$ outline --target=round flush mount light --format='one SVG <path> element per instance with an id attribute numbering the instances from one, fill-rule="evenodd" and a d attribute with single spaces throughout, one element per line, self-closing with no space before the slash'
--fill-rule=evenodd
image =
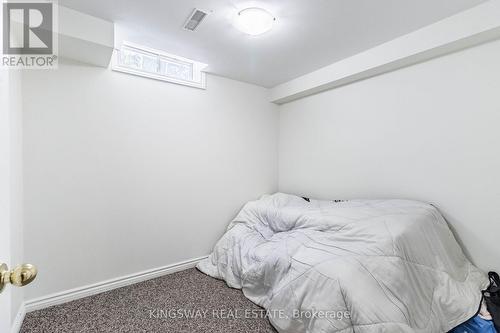
<path id="1" fill-rule="evenodd" d="M 237 29 L 245 33 L 253 36 L 260 35 L 271 30 L 273 26 L 276 19 L 272 14 L 261 8 L 248 8 L 240 11 L 236 16 L 234 24 Z"/>

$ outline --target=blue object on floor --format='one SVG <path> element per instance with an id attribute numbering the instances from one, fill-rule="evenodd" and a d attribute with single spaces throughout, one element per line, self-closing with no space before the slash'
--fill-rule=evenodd
<path id="1" fill-rule="evenodd" d="M 492 321 L 487 320 L 483 319 L 477 315 L 473 318 L 453 329 L 448 333 L 497 333 L 497 332 Z"/>

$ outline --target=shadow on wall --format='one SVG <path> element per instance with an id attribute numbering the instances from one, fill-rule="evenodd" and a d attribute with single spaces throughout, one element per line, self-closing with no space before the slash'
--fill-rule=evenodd
<path id="1" fill-rule="evenodd" d="M 444 217 L 448 225 L 454 236 L 468 260 L 472 262 L 476 267 L 478 264 L 473 258 L 467 247 L 462 239 L 459 234 L 454 227 L 454 225 L 461 225 L 465 227 L 469 231 L 468 224 L 461 222 L 457 219 L 451 215 L 439 208 L 439 206 L 435 205 L 436 207 Z M 479 238 L 477 238 L 477 232 L 472 232 L 468 232 L 469 236 L 469 243 L 471 240 L 471 236 L 473 242 L 478 244 L 481 243 L 485 253 L 495 253 L 493 249 L 489 247 Z"/>

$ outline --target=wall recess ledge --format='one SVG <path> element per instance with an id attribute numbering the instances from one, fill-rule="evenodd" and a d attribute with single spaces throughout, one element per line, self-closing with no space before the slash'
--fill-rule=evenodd
<path id="1" fill-rule="evenodd" d="M 62 6 L 58 6 L 58 16 L 59 20 L 58 29 L 59 57 L 78 61 L 83 63 L 100 67 L 108 67 L 114 50 L 114 23 L 79 12 Z"/>
<path id="2" fill-rule="evenodd" d="M 277 104 L 282 104 L 314 94 L 405 67 L 500 38 L 500 0 L 491 0 L 485 3 L 383 44 L 310 73 L 276 86 L 270 90 L 270 101 Z"/>

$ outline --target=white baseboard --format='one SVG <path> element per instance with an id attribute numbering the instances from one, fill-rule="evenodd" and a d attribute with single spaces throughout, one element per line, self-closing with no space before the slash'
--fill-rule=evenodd
<path id="1" fill-rule="evenodd" d="M 197 263 L 208 257 L 203 255 L 203 257 L 195 258 L 181 262 L 166 266 L 137 273 L 77 288 L 49 295 L 26 301 L 23 308 L 26 313 L 56 305 L 72 301 L 104 292 L 114 289 L 126 286 L 158 277 L 195 267 Z"/>
<path id="2" fill-rule="evenodd" d="M 20 306 L 17 314 L 11 328 L 11 333 L 19 333 L 20 330 L 26 313 L 25 307 L 24 303 L 20 305 Z"/>

